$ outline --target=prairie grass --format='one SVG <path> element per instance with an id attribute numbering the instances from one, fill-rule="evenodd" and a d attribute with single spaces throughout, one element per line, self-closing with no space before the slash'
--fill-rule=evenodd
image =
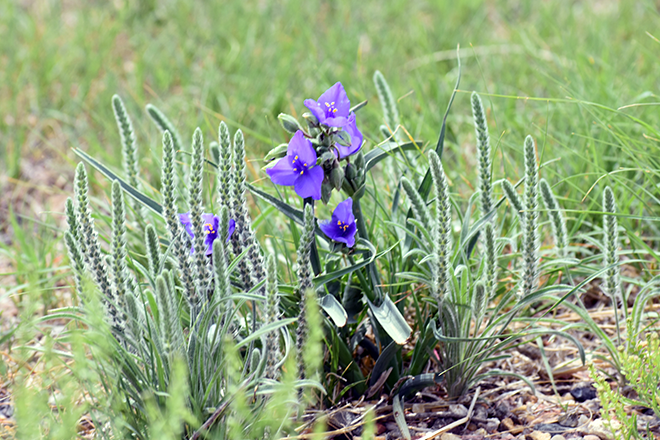
<path id="1" fill-rule="evenodd" d="M 404 138 L 424 139 L 423 149 L 434 146 L 456 75 L 456 47 L 459 43 L 463 79 L 447 124 L 448 130 L 443 159 L 452 198 L 463 206 L 478 185 L 475 135 L 471 119 L 470 94 L 475 89 L 483 98 L 493 151 L 493 181 L 505 178 L 515 183 L 524 175 L 522 139 L 529 134 L 535 139 L 541 177 L 547 180 L 567 216 L 568 246 L 579 247 L 583 261 L 568 274 L 582 279 L 602 267 L 596 244 L 601 235 L 602 191 L 609 184 L 616 198 L 623 259 L 641 276 L 622 274 L 622 283 L 641 286 L 658 271 L 658 256 L 660 114 L 657 110 L 658 7 L 653 1 L 523 1 L 392 1 L 198 2 L 170 0 L 137 2 L 35 1 L 0 1 L 0 300 L 13 302 L 20 317 L 0 314 L 7 323 L 24 322 L 17 340 L 29 347 L 46 330 L 38 318 L 51 308 L 75 304 L 59 228 L 65 220 L 62 193 L 71 193 L 75 158 L 69 148 L 78 147 L 118 170 L 121 165 L 121 143 L 112 112 L 111 97 L 116 93 L 122 96 L 137 133 L 142 183 L 148 188 L 160 188 L 160 134 L 143 111 L 149 102 L 163 110 L 179 128 L 187 149 L 193 127 L 200 126 L 206 137 L 215 136 L 220 119 L 246 133 L 249 181 L 261 181 L 262 154 L 288 139 L 276 118 L 281 111 L 299 117 L 303 98 L 315 97 L 336 81 L 342 81 L 354 102 L 370 101 L 359 113 L 363 134 L 375 134 L 383 121 L 372 74 L 379 69 L 389 83 L 398 106 Z M 263 239 L 285 227 L 265 204 L 252 203 L 255 233 Z M 294 234 L 292 242 L 269 240 L 278 259 L 285 261 L 284 278 L 292 280 L 290 256 L 299 239 Z M 93 204 L 108 207 L 109 182 L 90 173 Z M 51 391 L 46 380 L 41 389 L 26 391 L 18 402 L 36 402 Z M 101 230 L 110 231 L 110 211 L 100 210 L 96 221 Z M 69 401 L 79 399 L 66 383 L 61 384 Z M 16 367 L 13 361 L 0 356 L 1 369 Z M 54 358 L 43 357 L 44 371 L 52 371 Z M 11 325 L 1 325 L 0 342 L 11 329 Z M 42 172 L 29 172 L 34 162 L 42 163 Z M 367 137 L 367 151 L 381 140 Z M 143 234 L 129 227 L 129 237 Z M 18 360 L 29 363 L 31 354 Z"/>

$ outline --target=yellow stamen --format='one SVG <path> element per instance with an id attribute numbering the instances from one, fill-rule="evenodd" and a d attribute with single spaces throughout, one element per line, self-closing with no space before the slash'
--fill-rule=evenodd
<path id="1" fill-rule="evenodd" d="M 304 171 L 303 169 L 300 173 L 300 175 L 303 175 Z"/>

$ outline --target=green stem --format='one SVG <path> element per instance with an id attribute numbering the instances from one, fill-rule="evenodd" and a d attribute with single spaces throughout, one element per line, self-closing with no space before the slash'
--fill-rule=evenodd
<path id="1" fill-rule="evenodd" d="M 378 302 L 376 305 L 380 305 L 383 295 L 381 288 L 380 276 L 376 267 L 375 262 L 372 262 L 367 265 L 367 273 L 370 279 L 372 289 L 370 300 L 374 302 L 374 291 L 375 293 L 375 297 Z M 355 216 L 358 233 L 360 237 L 368 241 L 369 241 L 369 236 L 364 219 L 359 199 L 355 199 L 353 202 L 353 212 Z M 358 278 L 362 274 L 358 270 Z"/>
<path id="2" fill-rule="evenodd" d="M 321 273 L 321 268 L 320 259 L 317 248 L 316 243 L 316 236 L 315 233 L 313 238 L 311 247 L 310 256 L 310 260 L 315 277 Z M 303 213 L 304 211 L 304 207 L 309 204 L 314 210 L 314 200 L 310 197 L 305 199 L 304 198 Z"/>

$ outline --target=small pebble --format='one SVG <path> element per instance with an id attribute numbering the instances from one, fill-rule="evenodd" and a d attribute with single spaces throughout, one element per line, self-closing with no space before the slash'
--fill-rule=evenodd
<path id="1" fill-rule="evenodd" d="M 589 434 L 583 437 L 583 440 L 600 440 L 600 438 L 598 436 Z"/>
<path id="2" fill-rule="evenodd" d="M 551 436 L 549 433 L 540 431 L 532 431 L 531 433 L 527 434 L 527 439 L 530 440 L 550 440 Z"/>
<path id="3" fill-rule="evenodd" d="M 553 435 L 555 436 L 551 437 L 551 440 L 566 440 L 566 438 L 562 435 Z"/>
<path id="4" fill-rule="evenodd" d="M 580 383 L 570 390 L 570 393 L 577 402 L 582 402 L 593 399 L 597 397 L 597 392 L 595 388 L 592 383 Z"/>
<path id="5" fill-rule="evenodd" d="M 440 438 L 442 440 L 461 440 L 461 437 L 451 433 L 443 433 Z"/>

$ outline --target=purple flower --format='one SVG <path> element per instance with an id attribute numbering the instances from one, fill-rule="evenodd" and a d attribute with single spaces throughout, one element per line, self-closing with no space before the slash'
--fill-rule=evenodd
<path id="1" fill-rule="evenodd" d="M 337 82 L 319 97 L 318 102 L 311 99 L 304 100 L 304 104 L 318 120 L 320 124 L 332 127 L 343 127 L 349 123 L 350 102 L 344 89 L 341 83 Z"/>
<path id="2" fill-rule="evenodd" d="M 274 166 L 267 169 L 266 171 L 273 183 L 285 186 L 294 186 L 295 191 L 300 197 L 305 198 L 311 197 L 315 200 L 321 199 L 321 187 L 324 177 L 324 173 L 322 167 L 316 165 L 317 157 L 316 153 L 310 141 L 304 137 L 303 131 L 298 130 L 288 144 L 287 155 L 278 161 Z"/>
<path id="3" fill-rule="evenodd" d="M 212 252 L 212 247 L 213 243 L 218 236 L 220 219 L 219 217 L 209 213 L 202 214 L 203 228 L 206 235 L 205 239 L 206 251 L 206 255 L 210 255 Z M 179 218 L 190 238 L 194 238 L 194 234 L 193 230 L 192 221 L 190 217 L 190 212 L 179 214 Z M 226 239 L 227 243 L 235 230 L 235 221 L 230 218 L 228 228 L 228 235 Z M 191 247 L 191 254 L 193 250 Z"/>
<path id="4" fill-rule="evenodd" d="M 350 136 L 351 142 L 351 146 L 344 146 L 338 143 L 335 144 L 335 148 L 336 148 L 339 154 L 339 159 L 345 158 L 359 151 L 362 145 L 363 140 L 363 136 L 357 127 L 355 113 L 351 113 L 348 119 L 348 124 L 344 127 L 344 131 L 346 131 Z"/>
<path id="5" fill-rule="evenodd" d="M 352 212 L 352 206 L 353 202 L 352 198 L 349 198 L 338 204 L 332 215 L 331 220 L 320 222 L 319 225 L 320 229 L 330 238 L 335 241 L 345 243 L 349 248 L 355 246 L 355 236 L 357 229 L 354 216 Z"/>

